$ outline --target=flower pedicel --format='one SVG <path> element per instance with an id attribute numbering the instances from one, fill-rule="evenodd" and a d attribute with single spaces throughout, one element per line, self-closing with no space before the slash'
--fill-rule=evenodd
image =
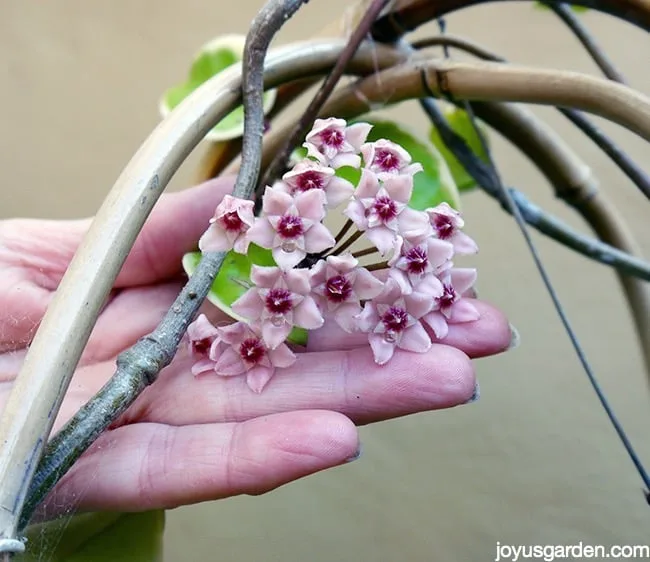
<path id="1" fill-rule="evenodd" d="M 202 252 L 227 251 L 246 253 L 251 242 L 271 251 L 277 267 L 252 266 L 250 289 L 231 305 L 234 312 L 247 320 L 215 328 L 203 314 L 188 327 L 189 348 L 195 362 L 192 372 L 196 375 L 210 372 L 222 376 L 245 376 L 251 390 L 261 392 L 276 370 L 291 366 L 297 358 L 286 342 L 294 326 L 312 331 L 330 323 L 349 333 L 366 333 L 376 364 L 387 364 L 397 349 L 422 353 L 447 335 L 449 324 L 475 321 L 480 316 L 471 301 L 462 296 L 475 282 L 477 270 L 453 267 L 453 255 L 475 253 L 478 249 L 474 241 L 461 230 L 464 224 L 460 214 L 446 203 L 421 211 L 408 207 L 413 189 L 413 176 L 422 170 L 404 148 L 388 140 L 365 142 L 372 126 L 363 122 L 348 126 L 343 119 L 318 119 L 306 139 L 307 156 L 264 193 L 260 217 L 253 216 L 253 202 L 226 196 L 218 206 L 199 245 Z M 336 239 L 322 221 L 329 210 L 348 202 L 342 212 L 349 220 Z M 342 165 L 361 169 L 361 178 L 356 186 L 335 174 Z M 347 249 L 360 237 L 372 246 L 354 253 Z M 357 257 L 375 255 L 382 261 L 363 267 Z"/>

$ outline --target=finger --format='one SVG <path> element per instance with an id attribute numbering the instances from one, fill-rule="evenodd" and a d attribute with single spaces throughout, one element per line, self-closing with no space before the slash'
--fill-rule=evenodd
<path id="1" fill-rule="evenodd" d="M 125 415 L 121 423 L 140 420 L 177 425 L 222 421 L 231 422 L 281 412 L 304 409 L 327 409 L 343 413 L 357 423 L 368 423 L 424 411 L 450 407 L 466 402 L 474 394 L 475 382 L 472 364 L 465 354 L 450 346 L 434 344 L 429 352 L 420 354 L 398 350 L 388 364 L 380 366 L 375 363 L 369 346 L 348 351 L 317 352 L 300 354 L 292 367 L 279 369 L 261 394 L 255 394 L 246 386 L 245 377 L 222 377 L 209 373 L 194 377 L 190 373 L 191 360 L 180 357 L 161 373 L 158 381 L 147 389 Z"/>
<path id="2" fill-rule="evenodd" d="M 84 454 L 48 497 L 40 512 L 52 517 L 72 506 L 82 511 L 95 510 L 138 511 L 173 507 L 244 494 L 261 494 L 304 476 L 338 465 L 355 456 L 359 447 L 357 430 L 349 419 L 333 412 L 321 411 L 302 411 L 269 416 L 235 424 L 211 424 L 173 427 L 156 424 L 140 424 L 125 426 L 102 435 L 89 451 Z"/>
<path id="3" fill-rule="evenodd" d="M 116 281 L 116 286 L 121 287 L 153 283 L 170 277 L 181 271 L 181 259 L 183 254 L 197 249 L 198 240 L 209 225 L 209 219 L 213 216 L 215 208 L 224 195 L 232 190 L 233 179 L 228 177 L 222 177 L 204 183 L 198 186 L 162 197 L 153 210 L 137 239 Z"/>
<path id="4" fill-rule="evenodd" d="M 477 358 L 495 354 L 505 351 L 510 344 L 511 334 L 508 321 L 502 312 L 490 304 L 477 300 L 472 300 L 481 317 L 476 321 L 460 324 L 449 324 L 449 334 L 442 340 L 435 340 L 441 343 L 458 348 L 472 358 Z M 367 334 L 348 334 L 333 323 L 327 323 L 323 328 L 309 332 L 308 349 L 316 351 L 343 349 L 352 349 L 368 345 Z"/>

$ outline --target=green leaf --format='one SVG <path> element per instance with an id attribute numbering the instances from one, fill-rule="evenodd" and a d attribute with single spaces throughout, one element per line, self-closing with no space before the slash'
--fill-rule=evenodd
<path id="1" fill-rule="evenodd" d="M 112 562 L 118 560 L 122 562 L 162 562 L 163 537 L 165 514 L 162 510 L 137 513 L 125 513 L 103 512 L 81 514 L 70 518 L 64 517 L 50 522 L 29 526 L 26 531 L 27 541 L 25 553 L 15 556 L 16 562 L 36 562 L 42 560 L 53 562 Z"/>
<path id="2" fill-rule="evenodd" d="M 205 82 L 231 66 L 241 61 L 243 54 L 245 35 L 224 35 L 216 38 L 203 46 L 193 60 L 186 81 L 171 87 L 164 93 L 160 102 L 160 113 L 164 118 L 191 93 Z M 243 108 L 240 106 L 224 117 L 206 136 L 206 140 L 219 141 L 240 137 L 243 133 Z M 270 90 L 264 94 L 264 110 L 265 114 L 269 112 L 273 106 L 276 96 L 276 90 Z"/>
<path id="3" fill-rule="evenodd" d="M 375 141 L 384 138 L 399 144 L 410 153 L 414 162 L 419 162 L 423 167 L 423 171 L 414 175 L 414 189 L 409 205 L 413 208 L 421 210 L 434 206 L 442 202 L 446 202 L 457 210 L 460 206 L 460 199 L 458 190 L 451 173 L 444 159 L 433 144 L 417 137 L 403 126 L 391 121 L 375 120 L 371 118 L 362 120 L 373 125 L 368 137 L 368 141 Z"/>
<path id="4" fill-rule="evenodd" d="M 211 287 L 207 297 L 209 301 L 233 319 L 246 322 L 247 319 L 233 311 L 231 307 L 234 302 L 245 293 L 252 284 L 250 280 L 250 275 L 253 264 L 261 266 L 276 266 L 271 251 L 260 247 L 254 244 L 250 244 L 247 255 L 237 253 L 233 251 L 228 252 L 221 268 Z M 186 273 L 191 276 L 195 270 L 201 258 L 201 252 L 193 252 L 183 255 L 182 264 Z M 289 342 L 299 345 L 306 345 L 308 336 L 307 331 L 301 328 L 294 327 L 288 338 Z"/>
<path id="5" fill-rule="evenodd" d="M 489 159 L 478 136 L 469 116 L 464 110 L 449 106 L 445 106 L 443 111 L 451 128 L 463 138 L 474 153 L 484 162 L 488 163 Z M 472 177 L 468 174 L 464 167 L 444 144 L 436 128 L 432 127 L 430 133 L 430 140 L 437 148 L 447 163 L 458 188 L 461 192 L 470 190 L 476 187 L 476 183 Z M 488 132 L 486 127 L 479 121 L 478 126 L 484 137 L 488 138 Z"/>

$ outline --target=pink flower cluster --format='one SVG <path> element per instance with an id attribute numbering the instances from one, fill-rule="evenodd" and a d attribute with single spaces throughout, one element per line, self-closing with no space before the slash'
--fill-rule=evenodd
<path id="1" fill-rule="evenodd" d="M 293 327 L 314 330 L 332 322 L 346 332 L 366 332 L 376 363 L 387 364 L 397 348 L 414 352 L 426 352 L 434 342 L 447 336 L 449 324 L 475 321 L 479 315 L 472 303 L 463 297 L 477 278 L 475 269 L 453 267 L 453 255 L 476 253 L 476 243 L 462 231 L 464 223 L 459 213 L 445 203 L 421 212 L 409 207 L 414 175 L 422 170 L 404 148 L 388 140 L 365 142 L 372 125 L 361 123 L 350 125 L 340 118 L 318 119 L 306 139 L 307 157 L 264 192 L 260 217 L 253 215 L 253 202 L 226 196 L 219 205 L 198 245 L 203 252 L 230 251 L 246 253 L 251 242 L 271 251 L 277 267 L 252 266 L 251 288 L 232 305 L 233 311 L 246 320 L 215 328 L 203 314 L 188 329 L 190 350 L 195 359 L 193 374 L 212 372 L 222 376 L 245 375 L 250 389 L 260 393 L 278 368 L 290 367 L 297 358 L 286 342 Z M 343 213 L 350 221 L 337 240 L 322 222 L 329 210 L 346 203 Z M 352 254 L 343 238 L 353 224 L 358 231 L 349 236 L 370 243 L 371 247 Z M 361 178 L 356 186 L 335 173 L 342 165 L 361 169 Z M 383 261 L 363 268 L 357 258 L 363 255 L 375 255 Z"/>

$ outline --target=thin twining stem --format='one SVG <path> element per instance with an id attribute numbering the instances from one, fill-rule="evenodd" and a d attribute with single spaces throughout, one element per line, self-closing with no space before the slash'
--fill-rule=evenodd
<path id="1" fill-rule="evenodd" d="M 576 110 L 558 107 L 558 111 L 561 113 L 575 125 L 603 151 L 646 197 L 650 199 L 650 177 L 633 159 L 581 112 Z M 451 35 L 441 35 L 422 39 L 413 43 L 414 48 L 420 49 L 435 46 L 439 46 L 456 48 L 484 60 L 507 63 L 506 59 L 475 43 L 464 38 Z"/>
<path id="2" fill-rule="evenodd" d="M 340 230 L 335 237 L 335 244 L 338 244 L 343 238 L 354 224 L 352 220 L 348 219 L 346 221 Z"/>
<path id="3" fill-rule="evenodd" d="M 106 427 L 133 402 L 143 388 L 155 381 L 160 371 L 170 363 L 189 324 L 195 316 L 224 260 L 225 254 L 221 252 L 204 253 L 194 273 L 154 332 L 138 341 L 135 345 L 118 356 L 116 373 L 113 378 L 113 384 L 107 384 L 104 389 L 75 415 L 47 447 L 30 486 L 18 526 L 19 530 L 27 525 L 36 507 L 57 482 Z M 306 0 L 271 0 L 262 9 L 252 23 L 245 45 L 242 85 L 245 118 L 242 163 L 233 192 L 235 196 L 248 199 L 253 195 L 260 163 L 264 122 L 262 98 L 265 54 L 275 34 Z M 96 408 L 97 403 L 111 404 L 111 408 Z"/>
<path id="4" fill-rule="evenodd" d="M 496 191 L 514 218 L 530 251 L 532 257 L 562 323 L 587 376 L 603 408 L 644 484 L 646 498 L 650 498 L 650 478 L 625 432 L 609 404 L 601 388 L 562 306 L 558 296 L 542 262 L 519 208 L 509 190 L 505 189 L 493 160 L 490 149 L 477 123 L 470 103 L 466 101 L 462 104 L 470 119 L 475 133 L 481 141 L 483 152 L 489 157 L 487 165 L 478 158 L 460 135 L 453 131 L 443 115 L 432 99 L 421 100 L 425 110 L 438 130 L 447 147 L 472 176 L 472 170 L 483 167 L 484 173 L 479 177 L 473 177 L 484 189 L 486 184 L 479 181 L 487 182 L 491 190 Z M 454 138 L 455 143 L 447 143 L 444 138 Z M 447 92 L 448 96 L 452 99 L 452 92 Z M 431 96 L 435 97 L 434 92 L 430 92 Z"/>
<path id="5" fill-rule="evenodd" d="M 330 251 L 325 257 L 332 255 L 339 255 L 343 252 L 353 244 L 363 235 L 362 231 L 357 230 L 346 240 L 339 246 Z"/>
<path id="6" fill-rule="evenodd" d="M 358 25 L 352 34 L 340 58 L 332 70 L 328 75 L 283 145 L 265 172 L 263 180 L 258 187 L 258 194 L 262 192 L 266 185 L 271 185 L 279 177 L 286 166 L 292 151 L 305 136 L 312 126 L 322 107 L 329 97 L 343 74 L 346 66 L 361 43 L 368 35 L 371 27 L 383 9 L 390 0 L 372 0 L 372 2 L 360 20 Z"/>
<path id="7" fill-rule="evenodd" d="M 544 2 L 545 5 L 554 12 L 568 27 L 584 47 L 596 64 L 606 77 L 614 81 L 625 84 L 626 80 L 602 48 L 598 44 L 595 39 L 572 10 L 568 4 L 564 3 Z"/>
<path id="8" fill-rule="evenodd" d="M 378 249 L 375 247 L 371 247 L 351 253 L 354 258 L 358 258 L 363 257 L 374 254 L 374 253 L 378 253 Z"/>

